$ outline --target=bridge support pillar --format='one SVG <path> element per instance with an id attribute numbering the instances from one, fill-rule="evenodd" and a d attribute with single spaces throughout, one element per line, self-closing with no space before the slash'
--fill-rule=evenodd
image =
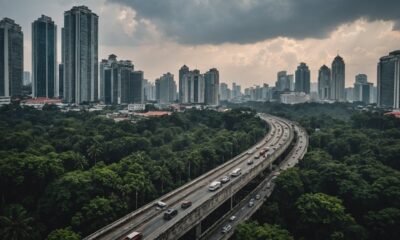
<path id="1" fill-rule="evenodd" d="M 200 239 L 202 233 L 201 228 L 201 222 L 197 224 L 195 228 L 195 230 L 196 240 Z"/>

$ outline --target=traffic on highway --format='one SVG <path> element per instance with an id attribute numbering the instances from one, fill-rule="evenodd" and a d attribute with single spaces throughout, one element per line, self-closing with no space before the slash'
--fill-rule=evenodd
<path id="1" fill-rule="evenodd" d="M 164 196 L 107 226 L 85 238 L 86 239 L 155 239 L 172 227 L 178 222 L 189 215 L 220 191 L 237 183 L 240 179 L 242 174 L 246 174 L 263 162 L 272 161 L 271 159 L 275 152 L 288 145 L 287 142 L 293 138 L 294 131 L 292 125 L 288 122 L 281 119 L 263 114 L 259 115 L 269 124 L 269 132 L 263 139 L 247 151 L 228 161 L 220 166 Z M 255 195 L 253 201 L 249 201 L 248 205 L 254 205 L 262 196 Z M 223 230 L 226 234 L 232 230 L 227 224 Z M 287 164 L 294 164 L 295 157 L 292 162 Z M 283 170 L 286 166 L 280 166 Z M 135 238 L 128 238 L 131 236 L 135 236 Z"/>

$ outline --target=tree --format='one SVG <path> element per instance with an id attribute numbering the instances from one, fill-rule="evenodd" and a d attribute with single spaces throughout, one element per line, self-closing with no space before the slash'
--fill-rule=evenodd
<path id="1" fill-rule="evenodd" d="M 239 224 L 239 225 L 236 229 L 234 235 L 234 239 L 243 240 L 257 240 L 261 239 L 276 240 L 293 240 L 293 238 L 287 230 L 281 228 L 280 226 L 276 225 L 272 225 L 266 224 L 260 225 L 256 222 L 248 222 L 250 223 L 245 223 Z"/>
<path id="2" fill-rule="evenodd" d="M 80 240 L 81 238 L 81 236 L 68 228 L 63 228 L 65 229 L 58 229 L 54 230 L 47 236 L 46 240 Z"/>
<path id="3" fill-rule="evenodd" d="M 381 239 L 394 240 L 399 238 L 400 234 L 400 228 L 399 230 L 400 222 L 400 209 L 396 208 L 386 208 L 376 212 L 372 211 L 368 212 L 365 217 L 366 224 L 371 234 L 371 239 Z"/>
<path id="4" fill-rule="evenodd" d="M 34 220 L 33 218 L 28 216 L 27 212 L 21 205 L 15 204 L 17 205 L 11 205 L 6 208 L 4 215 L 0 216 L 0 238 L 6 240 L 17 240 L 32 239 L 33 228 L 32 227 Z"/>
<path id="5" fill-rule="evenodd" d="M 99 156 L 101 156 L 103 152 L 103 148 L 101 144 L 100 143 L 96 141 L 88 150 L 87 155 L 88 153 L 88 155 L 94 163 L 95 165 L 97 161 Z"/>
<path id="6" fill-rule="evenodd" d="M 354 219 L 348 214 L 346 213 L 341 200 L 335 197 L 320 193 L 308 193 L 301 196 L 296 202 L 296 212 L 298 215 L 298 224 L 296 225 L 298 229 L 298 233 L 308 239 L 328 239 L 331 234 L 335 233 L 335 235 L 339 232 L 344 233 L 346 226 L 355 224 Z"/>

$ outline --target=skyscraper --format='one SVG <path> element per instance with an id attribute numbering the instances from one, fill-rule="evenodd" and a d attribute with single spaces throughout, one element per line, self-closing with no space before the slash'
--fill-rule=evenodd
<path id="1" fill-rule="evenodd" d="M 210 105 L 219 105 L 219 71 L 215 68 L 213 68 L 204 74 L 205 88 L 205 96 L 204 98 L 205 104 Z"/>
<path id="2" fill-rule="evenodd" d="M 133 96 L 132 98 L 131 95 L 134 92 L 129 90 L 131 90 L 130 86 L 134 84 L 131 83 L 132 74 L 131 74 L 134 70 L 134 66 L 130 60 L 123 60 L 118 62 L 118 66 L 119 80 L 120 85 L 118 88 L 120 92 L 120 98 L 121 103 L 132 103 Z"/>
<path id="3" fill-rule="evenodd" d="M 143 81 L 144 77 L 143 75 L 143 71 L 132 71 L 131 74 L 130 78 L 129 91 L 129 98 L 128 103 L 144 103 L 144 88 Z"/>
<path id="4" fill-rule="evenodd" d="M 325 65 L 324 65 L 319 69 L 318 78 L 318 91 L 319 99 L 321 100 L 325 100 L 330 99 L 330 95 L 331 89 L 330 91 L 331 77 L 331 70 Z"/>
<path id="5" fill-rule="evenodd" d="M 276 89 L 278 91 L 289 91 L 293 90 L 293 75 L 287 75 L 287 72 L 285 71 L 281 71 L 277 73 L 277 74 Z"/>
<path id="6" fill-rule="evenodd" d="M 103 59 L 100 64 L 100 100 L 106 104 L 121 104 L 121 88 L 120 71 L 119 64 L 117 60 L 117 56 L 113 54 L 110 54 L 108 60 Z"/>
<path id="7" fill-rule="evenodd" d="M 228 87 L 229 86 L 225 83 L 221 83 L 220 86 L 219 90 L 220 100 L 223 101 L 229 100 Z"/>
<path id="8" fill-rule="evenodd" d="M 332 64 L 332 74 L 330 88 L 331 86 L 331 96 L 330 96 L 332 100 L 341 101 L 345 101 L 345 64 L 343 58 L 338 55 L 337 55 L 333 61 Z"/>
<path id="9" fill-rule="evenodd" d="M 185 65 L 184 65 L 180 68 L 179 73 L 179 102 L 183 103 L 182 102 L 183 87 L 183 79 L 184 75 L 189 73 L 189 68 Z"/>
<path id="10" fill-rule="evenodd" d="M 85 6 L 76 6 L 64 13 L 63 45 L 64 55 L 64 99 L 66 102 L 79 104 L 85 102 L 92 102 L 98 100 L 98 16 Z"/>
<path id="11" fill-rule="evenodd" d="M 34 98 L 41 97 L 51 98 L 58 97 L 59 93 L 57 78 L 57 27 L 50 17 L 43 15 L 32 23 L 32 94 Z"/>
<path id="12" fill-rule="evenodd" d="M 156 97 L 158 102 L 162 104 L 166 104 L 174 102 L 176 99 L 176 84 L 174 80 L 174 75 L 168 72 L 156 80 Z"/>
<path id="13" fill-rule="evenodd" d="M 367 88 L 363 86 L 366 85 L 368 85 L 367 75 L 365 74 L 359 74 L 355 76 L 354 91 L 354 101 L 363 101 L 363 89 L 365 89 Z M 369 100 L 368 101 L 369 103 Z"/>
<path id="14" fill-rule="evenodd" d="M 204 77 L 200 72 L 199 70 L 194 70 L 189 72 L 189 73 L 184 75 L 182 83 L 182 88 L 183 92 L 182 97 L 182 103 L 204 103 L 205 91 L 205 84 Z"/>
<path id="15" fill-rule="evenodd" d="M 298 92 L 303 92 L 307 94 L 311 93 L 310 92 L 310 71 L 306 63 L 301 62 L 297 69 L 295 72 L 295 91 Z"/>
<path id="16" fill-rule="evenodd" d="M 390 52 L 388 56 L 381 57 L 378 64 L 377 93 L 377 97 L 378 101 L 377 103 L 379 107 L 388 107 L 396 109 L 400 109 L 400 50 Z"/>
<path id="17" fill-rule="evenodd" d="M 21 95 L 23 79 L 23 33 L 20 26 L 14 22 L 14 20 L 8 18 L 4 18 L 4 19 L 0 21 L 0 96 L 9 97 Z"/>

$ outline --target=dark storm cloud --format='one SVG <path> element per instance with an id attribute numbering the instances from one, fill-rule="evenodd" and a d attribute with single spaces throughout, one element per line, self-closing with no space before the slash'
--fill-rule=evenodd
<path id="1" fill-rule="evenodd" d="M 290 37 L 295 39 L 314 38 L 323 38 L 341 24 L 364 18 L 368 20 L 392 20 L 396 21 L 395 29 L 399 30 L 400 8 L 400 0 L 108 0 L 108 1 L 125 5 L 134 9 L 137 13 L 137 17 L 151 20 L 158 28 L 162 32 L 167 36 L 185 44 L 204 44 L 208 43 L 217 44 L 226 42 L 243 43 L 251 43 L 280 36 Z"/>

